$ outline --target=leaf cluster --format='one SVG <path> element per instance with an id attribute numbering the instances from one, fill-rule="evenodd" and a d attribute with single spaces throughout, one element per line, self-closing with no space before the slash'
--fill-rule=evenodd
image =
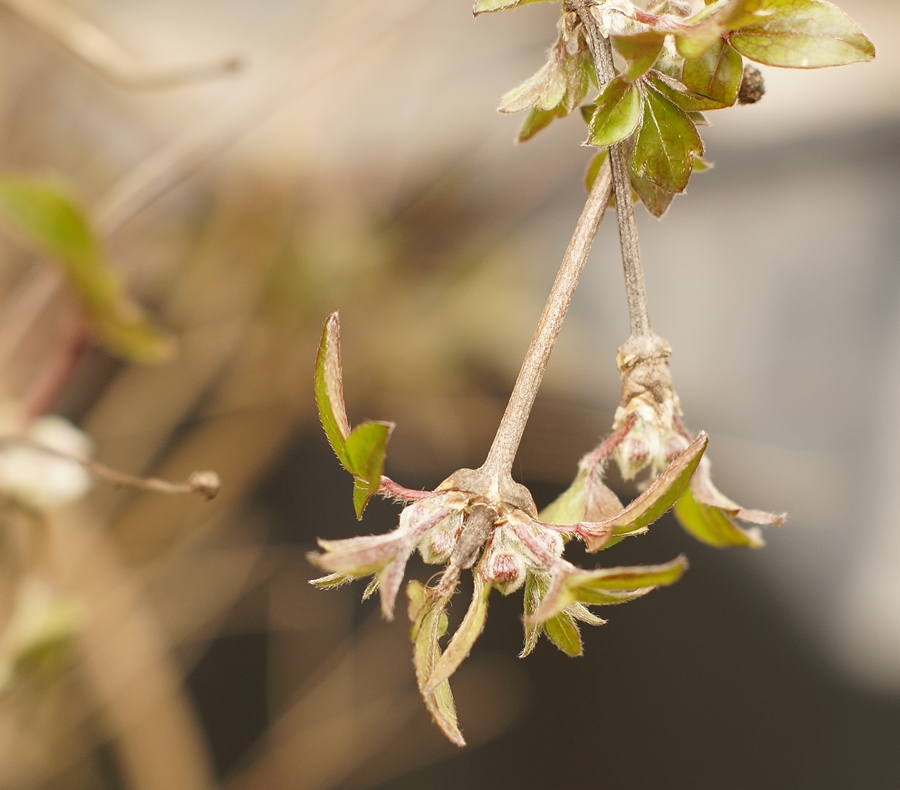
<path id="1" fill-rule="evenodd" d="M 634 194 L 654 216 L 662 217 L 675 195 L 684 192 L 694 171 L 702 168 L 703 144 L 697 127 L 706 124 L 703 112 L 731 107 L 740 100 L 745 71 L 744 59 L 765 65 L 788 68 L 821 68 L 871 60 L 876 55 L 872 43 L 843 12 L 823 0 L 708 0 L 704 9 L 687 17 L 681 5 L 666 1 L 655 5 L 656 12 L 642 11 L 624 0 L 596 4 L 590 8 L 610 36 L 621 65 L 615 78 L 601 87 L 594 102 L 581 108 L 590 130 L 586 144 L 604 149 L 624 141 L 628 145 L 630 178 Z M 567 78 L 567 74 L 593 74 L 589 67 L 577 65 L 590 57 L 583 45 L 569 54 L 559 40 L 543 69 L 502 99 L 500 111 L 530 110 L 517 138 L 524 142 L 556 118 L 568 114 L 587 77 Z M 567 41 L 583 41 L 583 27 L 573 13 L 564 11 L 560 24 Z M 523 3 L 493 3 L 478 1 L 475 13 L 512 8 Z M 589 166 L 586 181 L 590 187 L 606 154 L 601 151 Z M 753 102 L 760 96 L 758 87 L 744 94 Z"/>

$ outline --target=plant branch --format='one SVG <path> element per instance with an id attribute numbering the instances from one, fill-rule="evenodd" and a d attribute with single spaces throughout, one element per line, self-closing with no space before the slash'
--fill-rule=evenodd
<path id="1" fill-rule="evenodd" d="M 616 207 L 631 333 L 631 337 L 648 337 L 652 335 L 642 269 L 638 234 L 628 165 L 629 149 L 627 140 L 610 147 L 609 153 L 616 199 Z M 584 27 L 588 44 L 592 54 L 600 88 L 615 77 L 612 49 L 609 38 L 605 36 L 591 13 L 589 3 L 584 0 L 567 0 L 567 6 L 577 13 Z"/>
<path id="2" fill-rule="evenodd" d="M 494 478 L 495 483 L 502 478 L 511 478 L 512 465 L 547 364 L 584 267 L 594 239 L 612 195 L 612 176 L 609 168 L 605 163 L 588 197 L 564 257 L 502 419 L 482 470 Z"/>

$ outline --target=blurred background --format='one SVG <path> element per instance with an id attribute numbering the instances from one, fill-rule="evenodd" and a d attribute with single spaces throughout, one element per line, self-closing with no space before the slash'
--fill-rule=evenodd
<path id="1" fill-rule="evenodd" d="M 96 487 L 88 496 L 38 519 L 3 506 L 1 619 L 0 788 L 315 789 L 583 786 L 602 788 L 900 788 L 900 297 L 898 184 L 900 180 L 900 7 L 892 0 L 845 0 L 840 4 L 876 42 L 874 64 L 806 73 L 764 70 L 768 91 L 760 105 L 714 114 L 704 136 L 714 169 L 697 177 L 661 223 L 638 211 L 654 330 L 672 342 L 675 381 L 690 428 L 707 430 L 718 487 L 748 507 L 788 511 L 791 517 L 760 552 L 717 551 L 692 542 L 666 517 L 645 538 L 618 546 L 604 563 L 658 562 L 685 550 L 692 568 L 679 584 L 609 613 L 610 624 L 585 634 L 585 657 L 570 660 L 546 642 L 521 662 L 521 601 L 495 596 L 487 629 L 454 684 L 468 748 L 458 752 L 432 726 L 416 692 L 406 622 L 383 623 L 359 586 L 321 593 L 305 583 L 316 574 L 304 558 L 316 539 L 388 531 L 398 508 L 374 502 L 361 525 L 353 517 L 350 482 L 324 441 L 314 409 L 311 371 L 324 317 L 340 308 L 349 417 L 395 420 L 386 472 L 409 487 L 433 487 L 457 467 L 481 464 L 583 201 L 584 128 L 576 117 L 555 124 L 522 147 L 511 144 L 521 118 L 496 115 L 498 97 L 535 71 L 553 38 L 557 6 L 541 4 L 474 21 L 466 3 L 364 0 L 345 5 L 297 0 L 3 0 L 0 4 L 0 174 L 53 175 L 67 183 L 89 211 L 111 263 L 131 292 L 177 340 L 177 354 L 161 365 L 129 365 L 91 344 L 71 353 L 78 313 L 54 265 L 5 225 L 0 226 L 0 398 L 14 411 L 43 394 L 42 410 L 67 416 L 94 440 L 96 460 L 126 472 L 183 481 L 192 470 L 215 468 L 224 484 L 214 501 Z M 614 224 L 607 217 L 551 363 L 517 461 L 517 475 L 544 505 L 572 480 L 578 459 L 609 429 L 620 392 L 614 352 L 628 332 Z M 12 626 L 47 604 L 64 622 L 40 660 L 26 660 Z"/>

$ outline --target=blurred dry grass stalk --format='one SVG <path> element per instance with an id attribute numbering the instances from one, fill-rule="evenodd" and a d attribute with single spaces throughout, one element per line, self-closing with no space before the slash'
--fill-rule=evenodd
<path id="1" fill-rule="evenodd" d="M 530 337 L 531 314 L 519 320 L 512 309 L 528 298 L 506 236 L 515 218 L 465 195 L 466 158 L 443 157 L 417 181 L 376 186 L 377 204 L 365 198 L 366 176 L 340 170 L 273 184 L 236 156 L 215 157 L 297 94 L 296 81 L 337 80 L 336 74 L 302 71 L 317 57 L 337 71 L 353 54 L 353 39 L 371 31 L 369 4 L 343 17 L 341 42 L 308 36 L 314 54 L 289 60 L 268 94 L 222 112 L 158 145 L 118 93 L 46 37 L 66 38 L 67 24 L 39 31 L 10 11 L 54 13 L 47 0 L 6 0 L 0 10 L 3 51 L 0 140 L 2 171 L 58 171 L 89 199 L 113 260 L 134 294 L 178 337 L 179 353 L 169 364 L 148 367 L 124 366 L 91 349 L 81 357 L 57 405 L 97 441 L 97 459 L 125 472 L 182 480 L 194 469 L 215 468 L 225 485 L 215 502 L 97 488 L 87 499 L 53 513 L 45 526 L 27 525 L 15 510 L 3 510 L 0 623 L 9 620 L 17 584 L 35 573 L 81 604 L 87 615 L 62 676 L 22 675 L 0 696 L 0 788 L 113 787 L 99 747 L 108 746 L 126 787 L 143 790 L 204 788 L 216 785 L 198 719 L 181 681 L 222 627 L 269 634 L 270 728 L 229 779 L 228 787 L 360 788 L 449 753 L 450 748 L 425 722 L 414 686 L 404 627 L 353 630 L 345 597 L 311 597 L 301 548 L 267 545 L 265 515 L 251 503 L 255 486 L 294 438 L 316 424 L 311 389 L 312 366 L 322 318 L 339 304 L 343 312 L 351 413 L 400 419 L 391 462 L 425 476 L 466 464 L 485 441 L 503 406 L 483 385 L 485 370 L 505 384 L 518 357 L 502 358 L 506 336 Z M 0 398 L 22 402 L 64 363 L 78 315 L 49 264 L 4 234 L 0 248 Z M 510 681 L 488 664 L 476 662 L 460 679 L 459 698 L 469 709 L 469 742 L 487 739 L 508 725 L 519 704 Z M 594 416 L 556 421 L 550 410 L 544 430 L 591 437 L 599 431 Z M 129 166 L 116 168 L 104 154 L 118 133 L 130 138 Z M 263 590 L 265 610 L 242 618 L 233 609 L 250 592 Z M 407 23 L 419 4 L 394 1 L 384 28 Z M 491 317 L 508 310 L 508 332 L 496 332 Z M 568 474 L 581 445 L 565 454 L 559 474 Z"/>

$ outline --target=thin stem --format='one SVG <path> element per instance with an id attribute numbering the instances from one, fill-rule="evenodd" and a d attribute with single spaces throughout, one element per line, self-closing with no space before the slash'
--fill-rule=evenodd
<path id="1" fill-rule="evenodd" d="M 638 235 L 629 172 L 628 158 L 629 154 L 628 140 L 610 147 L 609 152 L 616 198 L 616 207 L 631 333 L 632 337 L 647 337 L 652 335 L 641 261 Z M 578 15 L 585 29 L 587 41 L 591 51 L 600 85 L 604 85 L 615 77 L 611 42 L 602 32 L 584 0 L 570 0 L 571 7 Z"/>
<path id="2" fill-rule="evenodd" d="M 496 479 L 510 477 L 514 460 L 529 416 L 547 364 L 584 267 L 594 239 L 612 194 L 612 178 L 609 168 L 604 164 L 588 197 L 564 257 L 493 442 L 482 469 Z"/>
<path id="3" fill-rule="evenodd" d="M 215 498 L 222 486 L 218 474 L 212 471 L 192 471 L 186 483 L 176 483 L 152 477 L 143 478 L 118 471 L 96 461 L 67 453 L 26 438 L 9 436 L 0 438 L 0 449 L 7 447 L 28 447 L 42 453 L 78 463 L 97 478 L 111 485 L 146 491 L 176 495 L 183 494 L 200 494 L 208 500 Z"/>

